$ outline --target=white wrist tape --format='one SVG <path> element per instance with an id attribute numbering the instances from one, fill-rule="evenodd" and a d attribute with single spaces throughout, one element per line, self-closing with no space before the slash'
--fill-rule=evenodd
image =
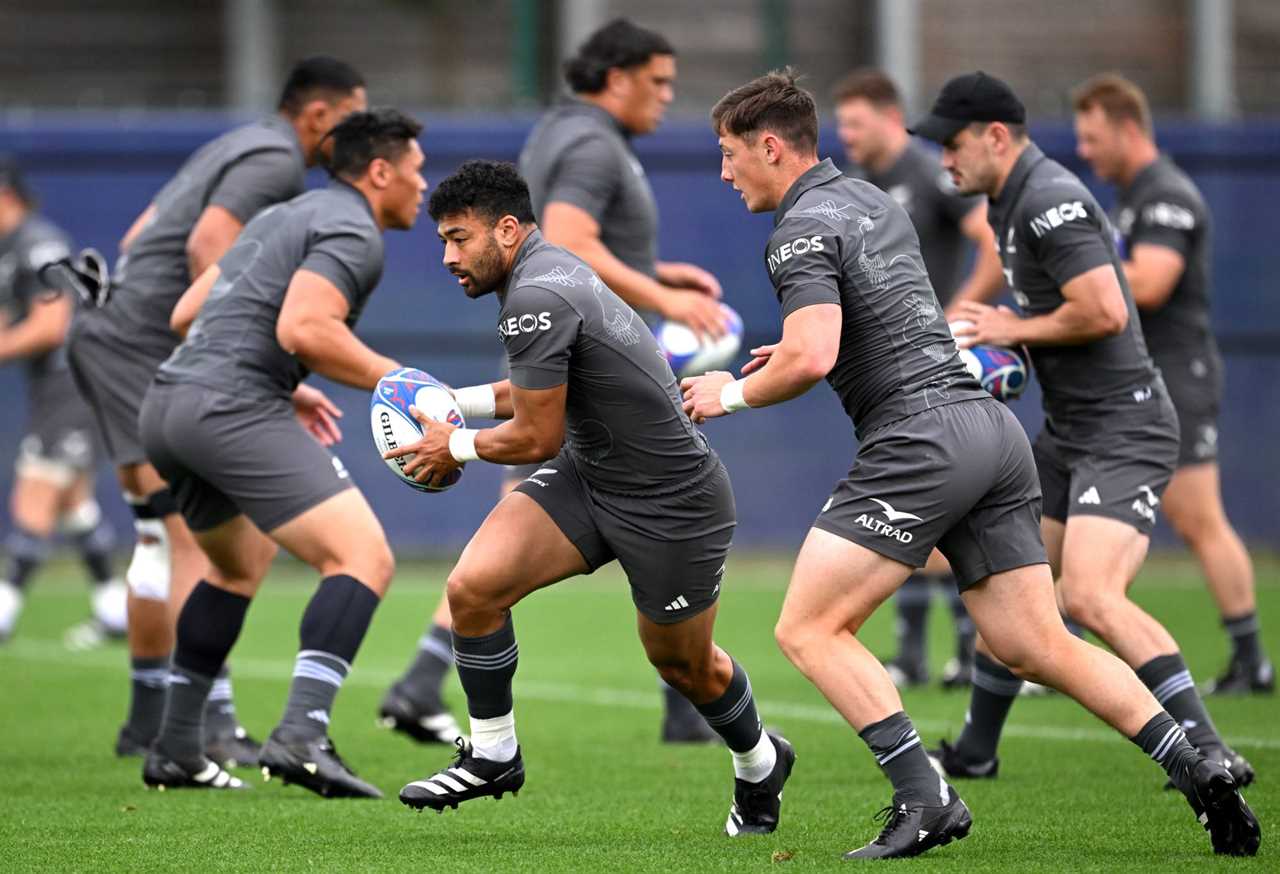
<path id="1" fill-rule="evenodd" d="M 482 418 L 494 418 L 496 411 L 496 397 L 492 384 L 483 384 L 455 389 L 453 393 L 458 407 L 464 418 L 469 419 L 473 417 Z"/>
<path id="2" fill-rule="evenodd" d="M 478 429 L 457 428 L 449 436 L 449 450 L 454 459 L 461 463 L 480 460 L 476 450 L 475 443 Z"/>
<path id="3" fill-rule="evenodd" d="M 726 413 L 730 413 L 749 408 L 749 404 L 744 399 L 744 389 L 747 379 L 740 379 L 726 384 L 722 387 L 720 395 L 720 402 Z"/>

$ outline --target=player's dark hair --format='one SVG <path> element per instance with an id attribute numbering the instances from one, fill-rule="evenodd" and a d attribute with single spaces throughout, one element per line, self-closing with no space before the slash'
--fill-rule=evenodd
<path id="1" fill-rule="evenodd" d="M 676 55 L 675 50 L 665 37 L 653 31 L 642 28 L 624 18 L 616 18 L 596 31 L 579 47 L 575 56 L 564 63 L 563 69 L 566 80 L 573 92 L 594 94 L 604 90 L 609 70 L 614 68 L 629 69 L 646 64 L 655 55 Z"/>
<path id="2" fill-rule="evenodd" d="M 881 70 L 874 68 L 860 68 L 851 72 L 838 81 L 832 88 L 832 97 L 837 104 L 856 99 L 866 100 L 878 109 L 884 109 L 890 107 L 902 108 L 902 100 L 899 90 L 891 78 Z"/>
<path id="3" fill-rule="evenodd" d="M 332 103 L 350 94 L 356 89 L 365 85 L 364 78 L 355 68 L 340 60 L 327 56 L 313 56 L 298 62 L 291 71 L 283 87 L 278 109 L 292 116 L 297 115 L 309 101 L 320 98 Z"/>
<path id="4" fill-rule="evenodd" d="M 769 73 L 731 91 L 719 100 L 711 112 L 712 125 L 718 135 L 730 134 L 747 140 L 764 131 L 771 132 L 800 152 L 808 153 L 817 152 L 818 124 L 816 105 L 812 94 L 798 85 L 799 75 L 792 67 Z"/>
<path id="5" fill-rule="evenodd" d="M 19 164 L 10 155 L 0 155 L 0 189 L 8 190 L 28 208 L 34 208 L 36 204 L 36 199 Z"/>
<path id="6" fill-rule="evenodd" d="M 456 171 L 438 184 L 429 198 L 428 213 L 436 223 L 447 216 L 458 215 L 471 211 L 494 224 L 508 214 L 523 224 L 533 223 L 535 219 L 528 187 L 515 166 L 508 162 L 476 159 L 464 162 Z"/>
<path id="7" fill-rule="evenodd" d="M 352 113 L 325 135 L 333 141 L 332 154 L 328 161 L 327 168 L 332 176 L 353 180 L 363 175 L 372 161 L 379 158 L 392 162 L 399 159 L 422 130 L 422 124 L 393 108 L 378 108 L 372 110 Z"/>
<path id="8" fill-rule="evenodd" d="M 1150 109 L 1145 94 L 1135 83 L 1116 73 L 1103 73 L 1090 78 L 1075 88 L 1070 95 L 1075 112 L 1086 112 L 1098 106 L 1110 122 L 1115 124 L 1125 120 L 1133 121 L 1149 137 L 1153 135 L 1153 127 Z"/>
<path id="9" fill-rule="evenodd" d="M 985 131 L 991 124 L 1001 124 L 1008 130 L 1011 138 L 1015 142 L 1020 143 L 1028 139 L 1028 129 L 1025 123 L 1003 122 L 974 122 L 970 127 L 979 134 Z"/>

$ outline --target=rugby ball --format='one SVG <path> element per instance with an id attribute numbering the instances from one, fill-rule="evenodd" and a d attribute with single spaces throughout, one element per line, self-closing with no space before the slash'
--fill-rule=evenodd
<path id="1" fill-rule="evenodd" d="M 1020 396 L 1026 388 L 1030 370 L 1026 350 L 986 344 L 981 344 L 961 349 L 957 341 L 959 358 L 971 375 L 994 397 L 1003 402 L 1008 402 Z M 948 324 L 954 338 L 958 330 L 966 330 L 972 327 L 972 321 L 958 320 Z"/>
<path id="2" fill-rule="evenodd" d="M 729 306 L 721 304 L 726 317 L 728 331 L 722 337 L 715 339 L 704 337 L 682 323 L 671 321 L 662 321 L 657 327 L 655 334 L 658 344 L 676 376 L 680 378 L 698 376 L 713 370 L 721 370 L 727 367 L 737 354 L 741 346 L 743 333 L 743 323 L 741 317 Z"/>
<path id="3" fill-rule="evenodd" d="M 422 428 L 409 411 L 411 404 L 433 420 L 464 428 L 465 422 L 451 393 L 445 385 L 423 371 L 406 367 L 392 371 L 380 379 L 371 397 L 370 408 L 372 437 L 380 456 L 387 451 L 415 442 L 422 437 Z M 402 472 L 412 455 L 401 458 L 384 460 L 388 467 L 400 480 L 416 490 L 424 492 L 437 492 L 447 490 L 461 478 L 461 467 L 453 472 L 442 485 L 434 486 L 418 482 Z"/>

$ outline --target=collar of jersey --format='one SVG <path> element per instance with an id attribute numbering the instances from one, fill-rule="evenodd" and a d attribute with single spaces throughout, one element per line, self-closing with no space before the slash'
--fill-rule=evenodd
<path id="1" fill-rule="evenodd" d="M 616 118 L 606 110 L 594 104 L 576 97 L 570 97 L 565 100 L 565 106 L 570 109 L 579 112 L 583 115 L 593 118 L 614 130 L 626 140 L 630 141 L 632 133 Z"/>
<path id="2" fill-rule="evenodd" d="M 821 161 L 797 178 L 785 195 L 775 212 L 775 227 L 782 221 L 786 214 L 801 196 L 810 189 L 838 178 L 843 175 L 828 157 Z"/>
<path id="3" fill-rule="evenodd" d="M 296 155 L 305 167 L 305 158 L 297 132 L 293 125 L 279 115 L 272 115 L 263 120 L 264 125 L 280 131 L 289 141 Z"/>
<path id="4" fill-rule="evenodd" d="M 1032 141 L 1024 150 L 1013 167 L 999 196 L 991 200 L 991 206 L 997 209 L 1015 203 L 1034 166 L 1045 158 L 1043 151 Z"/>
<path id="5" fill-rule="evenodd" d="M 506 280 L 498 290 L 499 299 L 504 299 L 509 289 L 512 280 L 525 261 L 538 249 L 545 244 L 544 240 L 539 229 L 535 228 L 521 245 Z"/>
<path id="6" fill-rule="evenodd" d="M 373 213 L 372 206 L 369 201 L 363 193 L 352 185 L 341 178 L 332 177 L 327 187 L 328 189 L 343 192 L 353 197 L 361 204 L 368 215 L 373 219 Z"/>

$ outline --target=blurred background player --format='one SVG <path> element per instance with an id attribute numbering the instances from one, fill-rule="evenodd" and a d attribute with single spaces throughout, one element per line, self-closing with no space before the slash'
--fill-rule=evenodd
<path id="1" fill-rule="evenodd" d="M 837 132 L 852 167 L 849 175 L 869 181 L 888 194 L 906 210 L 919 239 L 922 257 L 937 299 L 945 310 L 954 300 L 988 299 L 1004 286 L 993 234 L 987 222 L 984 198 L 958 193 L 935 152 L 906 131 L 901 94 L 893 81 L 881 70 L 866 68 L 848 74 L 833 89 Z M 898 654 L 885 665 L 898 687 L 927 683 L 927 619 L 932 583 L 937 583 L 949 603 L 956 632 L 956 655 L 945 666 L 941 684 L 946 688 L 967 686 L 970 682 L 975 632 L 945 558 L 935 549 L 925 567 L 914 573 L 896 594 Z"/>
<path id="2" fill-rule="evenodd" d="M 712 336 L 723 335 L 727 324 L 719 300 L 722 288 L 712 274 L 692 264 L 657 260 L 658 210 L 650 185 L 631 147 L 631 137 L 655 132 L 673 98 L 676 73 L 675 49 L 664 36 L 617 18 L 593 33 L 564 66 L 564 76 L 573 94 L 547 112 L 532 131 L 519 157 L 520 173 L 529 185 L 535 215 L 545 239 L 580 256 L 617 295 L 642 314 L 656 314 Z M 421 641 L 416 661 L 385 696 L 379 716 L 420 740 L 435 740 L 455 730 L 438 693 L 448 667 L 449 616 L 447 602 L 442 602 Z M 665 742 L 710 742 L 718 737 L 681 693 L 662 683 L 665 709 L 660 738 Z M 508 469 L 502 493 L 507 493 L 537 466 L 525 466 Z"/>
<path id="3" fill-rule="evenodd" d="M 1252 766 L 1224 743 L 1197 692 L 1176 640 L 1158 620 L 1129 598 L 1128 590 L 1146 558 L 1159 500 L 1177 465 L 1178 420 L 1159 372 L 1149 356 L 1109 221 L 1080 179 L 1049 158 L 1026 135 L 1024 106 L 1006 83 L 979 71 L 950 79 L 914 132 L 943 146 L 942 161 L 961 191 L 988 196 L 989 214 L 1014 299 L 1026 315 L 972 301 L 960 302 L 955 313 L 973 324 L 957 331 L 957 342 L 1028 347 L 1041 386 L 1045 423 L 1033 446 L 1043 497 L 1041 529 L 1064 613 L 1104 640 L 1137 674 L 1205 756 L 1224 764 L 1241 787 L 1253 781 Z M 955 747 L 943 740 L 937 759 L 949 776 L 995 778 L 998 768 L 996 752 L 1005 719 L 1022 682 L 979 640 L 970 706 Z"/>
<path id="4" fill-rule="evenodd" d="M 1151 356 L 1161 371 L 1180 421 L 1181 445 L 1177 466 L 1159 508 L 1197 557 L 1233 647 L 1226 672 L 1206 685 L 1210 693 L 1273 692 L 1275 672 L 1260 642 L 1252 561 L 1223 509 L 1217 459 L 1218 418 L 1223 387 L 1223 364 L 1211 326 L 1212 217 L 1199 190 L 1186 174 L 1158 150 L 1146 97 L 1136 85 L 1116 74 L 1103 74 L 1082 83 L 1073 94 L 1077 151 L 1099 178 L 1119 186 L 1113 219 L 1120 238 L 1125 270 Z"/>
<path id="5" fill-rule="evenodd" d="M 66 642 L 76 648 L 91 645 L 103 636 L 124 636 L 126 628 L 126 592 L 124 583 L 112 576 L 110 555 L 115 539 L 94 498 L 95 440 L 93 417 L 77 392 L 69 373 L 63 344 L 77 301 L 69 294 L 48 288 L 38 275 L 39 267 L 69 255 L 66 234 L 36 212 L 36 200 L 18 166 L 7 158 L 0 158 L 0 320 L 0 362 L 22 361 L 26 367 L 28 431 L 19 448 L 10 503 L 11 529 L 5 543 L 5 564 L 0 584 L 0 643 L 12 634 L 22 608 L 25 589 L 49 554 L 54 535 L 61 529 L 72 537 L 91 575 L 92 620 L 69 631 Z"/>
<path id="6" fill-rule="evenodd" d="M 190 287 L 173 312 L 172 325 L 186 339 L 161 366 L 141 408 L 139 430 L 149 458 L 173 489 L 176 502 L 211 566 L 207 576 L 196 584 L 178 616 L 171 691 L 160 732 L 144 763 L 143 781 L 152 786 L 238 788 L 241 783 L 204 756 L 201 734 L 205 702 L 279 545 L 322 576 L 300 620 L 300 641 L 284 715 L 258 755 L 264 772 L 327 797 L 381 797 L 380 790 L 353 774 L 327 738 L 332 706 L 394 571 L 394 559 L 379 521 L 338 458 L 323 448 L 341 437 L 332 416 L 342 415 L 322 393 L 301 383 L 310 372 L 368 391 L 399 364 L 364 345 L 352 331 L 381 276 L 384 263 L 383 231 L 412 228 L 425 190 L 418 123 L 391 108 L 351 114 L 332 130 L 331 184 L 256 216 L 233 248 Z"/>
<path id="7" fill-rule="evenodd" d="M 337 121 L 366 104 L 363 77 L 347 64 L 329 57 L 314 57 L 296 64 L 286 81 L 275 115 L 235 129 L 200 148 L 159 192 L 123 238 L 109 301 L 100 308 L 82 308 L 73 324 L 70 341 L 71 366 L 82 394 L 94 411 L 127 501 L 134 511 L 137 543 L 126 577 L 129 584 L 130 650 L 133 676 L 129 713 L 116 742 L 117 755 L 142 755 L 158 732 L 165 699 L 164 677 L 173 645 L 175 620 L 190 590 L 208 571 L 208 563 L 183 522 L 171 491 L 146 458 L 138 433 L 138 409 L 157 368 L 172 353 L 179 339 L 170 328 L 170 313 L 191 282 L 226 253 L 245 224 L 259 211 L 303 192 L 305 168 L 314 162 L 317 145 Z M 219 677 L 209 698 L 207 737 L 211 757 L 222 763 L 257 761 L 257 745 L 236 721 L 229 672 L 221 665 Z"/>

